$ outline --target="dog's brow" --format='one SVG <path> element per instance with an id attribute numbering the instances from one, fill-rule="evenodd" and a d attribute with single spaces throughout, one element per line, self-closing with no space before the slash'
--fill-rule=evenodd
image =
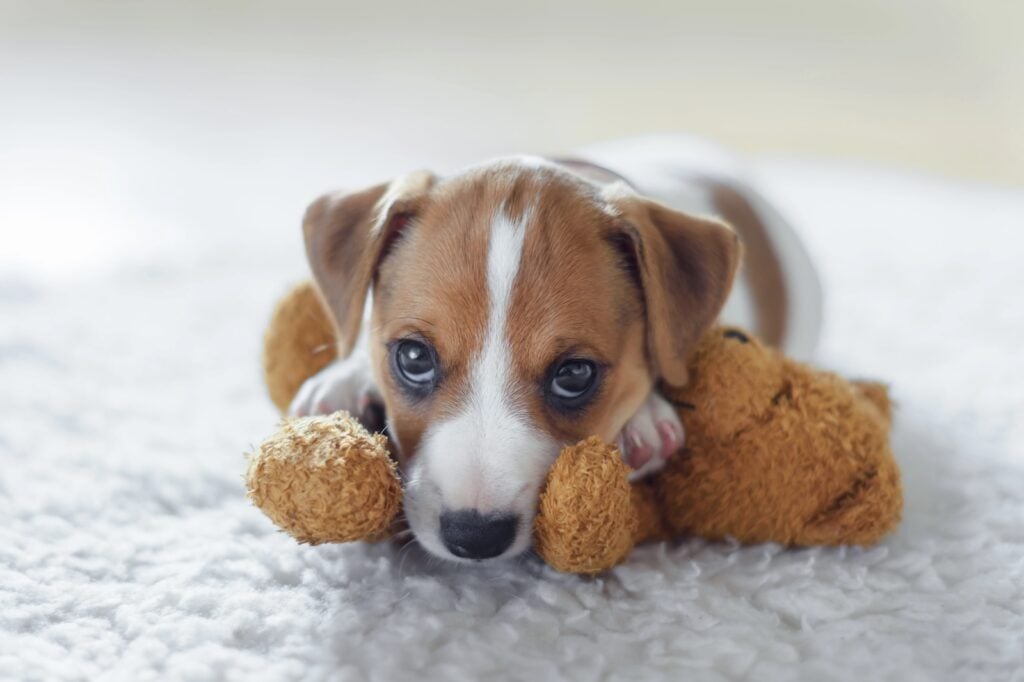
<path id="1" fill-rule="evenodd" d="M 438 327 L 432 322 L 423 318 L 412 316 L 396 316 L 384 321 L 373 329 L 374 334 L 380 336 L 393 336 L 396 328 L 403 330 L 398 336 L 403 337 L 412 335 L 421 336 L 435 346 L 438 341 Z"/>
<path id="2" fill-rule="evenodd" d="M 557 357 L 573 355 L 584 355 L 600 363 L 606 363 L 606 356 L 602 351 L 589 342 L 569 337 L 556 337 L 553 343 L 552 349 Z"/>
<path id="3" fill-rule="evenodd" d="M 433 329 L 436 327 L 433 323 L 426 319 L 413 316 L 397 316 L 384 321 L 374 329 L 375 332 L 379 332 L 386 327 L 394 324 L 403 323 L 416 323 L 421 326 L 426 328 Z"/>

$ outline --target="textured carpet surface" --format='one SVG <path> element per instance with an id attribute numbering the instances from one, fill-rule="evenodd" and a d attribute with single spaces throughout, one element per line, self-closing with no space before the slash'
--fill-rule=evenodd
<path id="1" fill-rule="evenodd" d="M 1024 363 L 1021 359 L 1024 193 L 852 169 L 767 160 L 757 167 L 766 188 L 796 223 L 821 269 L 829 300 L 820 363 L 851 375 L 889 379 L 898 407 L 894 438 L 906 485 L 906 520 L 898 532 L 875 549 L 788 550 L 691 541 L 643 548 L 613 573 L 590 581 L 556 574 L 530 559 L 492 570 L 455 570 L 393 546 L 299 547 L 247 503 L 242 490 L 243 452 L 274 428 L 274 414 L 258 382 L 259 337 L 272 301 L 302 273 L 296 224 L 248 232 L 217 230 L 214 219 L 178 227 L 174 210 L 160 216 L 169 226 L 142 231 L 153 248 L 129 250 L 79 275 L 0 273 L 0 679 L 284 679 L 422 680 L 533 679 L 1024 679 Z"/>

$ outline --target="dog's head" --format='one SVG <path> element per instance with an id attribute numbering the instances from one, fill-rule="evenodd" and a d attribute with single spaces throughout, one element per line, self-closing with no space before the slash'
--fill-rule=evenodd
<path id="1" fill-rule="evenodd" d="M 686 215 L 634 194 L 621 183 L 601 188 L 553 164 L 520 160 L 495 162 L 443 179 L 422 171 L 357 193 L 323 196 L 309 208 L 304 225 L 307 251 L 318 285 L 338 328 L 342 354 L 349 352 L 358 334 L 368 293 L 373 290 L 370 341 L 373 367 L 406 477 L 405 513 L 415 536 L 428 551 L 449 559 L 475 560 L 516 555 L 530 546 L 533 515 L 545 474 L 564 444 L 595 434 L 612 441 L 658 380 L 677 386 L 687 381 L 687 352 L 716 317 L 728 293 L 740 254 L 736 236 L 721 223 Z"/>

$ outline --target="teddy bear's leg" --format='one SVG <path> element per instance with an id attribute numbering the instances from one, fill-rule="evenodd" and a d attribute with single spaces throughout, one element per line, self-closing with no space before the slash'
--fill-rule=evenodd
<path id="1" fill-rule="evenodd" d="M 866 419 L 859 422 L 854 419 L 849 420 L 846 432 L 841 440 L 833 443 L 832 451 L 845 453 L 844 462 L 859 462 L 855 471 L 842 471 L 848 482 L 828 502 L 809 519 L 798 540 L 800 544 L 841 544 L 870 545 L 876 543 L 896 526 L 901 516 L 903 502 L 899 471 L 889 443 L 888 433 L 892 420 L 892 411 L 887 386 L 879 382 L 865 381 L 853 381 L 851 385 Z M 837 466 L 837 476 L 841 468 Z"/>
<path id="2" fill-rule="evenodd" d="M 263 359 L 264 377 L 272 401 L 282 413 L 286 412 L 291 401 L 302 384 L 332 361 L 337 355 L 335 331 L 312 282 L 305 282 L 296 286 L 279 301 L 274 310 L 264 337 Z"/>
<path id="3" fill-rule="evenodd" d="M 617 449 L 594 437 L 564 449 L 549 472 L 545 488 L 541 495 L 534 527 L 535 550 L 548 564 L 563 572 L 590 574 L 600 573 L 621 562 L 632 550 L 640 525 L 639 513 L 633 491 L 627 479 L 630 469 L 622 460 Z M 654 509 L 651 505 L 643 508 L 649 512 Z"/>
<path id="4" fill-rule="evenodd" d="M 898 468 L 888 446 L 884 446 L 872 465 L 866 464 L 860 476 L 851 481 L 849 488 L 808 522 L 798 538 L 798 544 L 807 545 L 823 544 L 828 545 L 847 544 L 867 546 L 877 542 L 897 525 L 901 517 L 903 501 Z"/>
<path id="5" fill-rule="evenodd" d="M 860 434 L 848 441 L 857 444 L 859 451 L 851 452 L 852 458 L 861 462 L 859 469 L 849 480 L 845 488 L 811 518 L 799 534 L 798 544 L 843 544 L 870 545 L 875 543 L 894 528 L 901 516 L 903 499 L 898 468 L 885 435 L 892 421 L 891 405 L 886 384 L 868 381 L 851 382 L 856 393 L 866 404 L 864 408 L 871 411 L 881 423 L 873 432 Z"/>

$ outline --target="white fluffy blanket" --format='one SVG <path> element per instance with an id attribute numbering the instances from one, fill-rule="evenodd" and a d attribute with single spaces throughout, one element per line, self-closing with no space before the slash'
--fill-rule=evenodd
<path id="1" fill-rule="evenodd" d="M 299 547 L 247 503 L 241 481 L 244 451 L 273 429 L 275 417 L 261 389 L 258 366 L 259 336 L 272 300 L 302 274 L 296 225 L 283 223 L 276 231 L 210 225 L 160 241 L 163 224 L 149 222 L 143 248 L 113 254 L 87 235 L 63 235 L 53 252 L 92 269 L 51 284 L 51 273 L 9 268 L 0 280 L 0 679 L 279 679 L 428 680 L 531 679 L 1024 679 L 1024 302 L 1024 193 L 777 160 L 758 165 L 759 176 L 804 235 L 827 286 L 827 324 L 820 361 L 845 373 L 889 379 L 899 406 L 894 439 L 906 486 L 905 522 L 897 533 L 875 549 L 790 549 L 695 542 L 641 548 L 624 566 L 597 580 L 563 576 L 529 560 L 495 570 L 452 570 L 411 551 L 365 546 Z M 173 207 L 158 219 L 173 224 Z"/>

